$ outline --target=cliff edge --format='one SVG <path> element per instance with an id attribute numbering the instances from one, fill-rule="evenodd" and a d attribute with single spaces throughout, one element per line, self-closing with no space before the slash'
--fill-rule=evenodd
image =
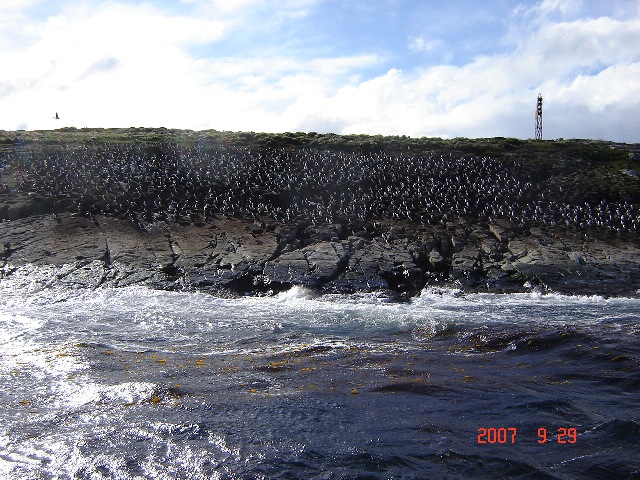
<path id="1" fill-rule="evenodd" d="M 459 288 L 463 291 L 504 292 L 551 291 L 563 293 L 638 296 L 640 287 L 638 220 L 640 200 L 638 146 L 581 140 L 536 142 L 511 139 L 451 140 L 305 134 L 264 134 L 176 131 L 161 129 L 86 130 L 67 129 L 48 132 L 0 132 L 0 265 L 3 279 L 75 287 L 143 285 L 167 289 L 193 289 L 221 295 L 269 294 L 300 284 L 325 292 L 385 291 L 399 297 L 415 295 L 426 286 Z"/>

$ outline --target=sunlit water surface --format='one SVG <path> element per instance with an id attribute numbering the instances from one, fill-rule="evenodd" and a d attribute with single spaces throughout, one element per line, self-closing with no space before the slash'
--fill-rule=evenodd
<path id="1" fill-rule="evenodd" d="M 5 279 L 0 285 L 0 478 L 203 478 L 537 478 L 640 478 L 640 341 L 640 300 L 529 294 L 459 294 L 451 291 L 426 291 L 408 303 L 394 303 L 379 295 L 317 296 L 299 287 L 274 297 L 223 299 L 196 293 L 163 292 L 141 288 L 70 290 Z"/>

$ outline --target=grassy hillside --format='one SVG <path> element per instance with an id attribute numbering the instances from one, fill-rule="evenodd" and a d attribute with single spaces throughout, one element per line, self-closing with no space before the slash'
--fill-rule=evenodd
<path id="1" fill-rule="evenodd" d="M 308 133 L 268 133 L 177 130 L 162 128 L 93 129 L 64 128 L 57 130 L 33 131 L 0 131 L 0 150 L 11 148 L 28 149 L 35 145 L 68 145 L 145 143 L 150 144 L 175 144 L 186 147 L 199 146 L 204 152 L 227 147 L 245 147 L 263 149 L 292 149 L 303 148 L 365 153 L 370 152 L 385 152 L 391 155 L 421 156 L 436 153 L 457 156 L 485 156 L 500 160 L 520 171 L 522 175 L 538 182 L 552 181 L 565 192 L 576 186 L 577 191 L 570 194 L 586 198 L 592 196 L 638 201 L 640 187 L 636 178 L 623 172 L 640 169 L 640 145 L 578 139 L 537 141 L 498 137 L 481 139 L 456 138 L 450 139 L 398 136 L 343 135 Z"/>
<path id="2" fill-rule="evenodd" d="M 76 171 L 91 167 L 93 177 L 113 167 L 116 160 L 127 154 L 129 163 L 145 164 L 138 174 L 157 176 L 160 168 L 175 181 L 185 183 L 177 191 L 191 195 L 198 206 L 210 199 L 219 210 L 227 192 L 232 191 L 227 203 L 234 202 L 242 210 L 247 192 L 269 179 L 251 206 L 258 212 L 287 209 L 296 201 L 301 201 L 304 207 L 292 209 L 292 214 L 309 215 L 309 209 L 328 202 L 336 211 L 346 213 L 349 202 L 360 194 L 379 197 L 381 192 L 391 192 L 388 199 L 367 199 L 376 205 L 362 211 L 351 209 L 355 215 L 425 218 L 442 222 L 443 209 L 435 215 L 428 204 L 415 202 L 416 197 L 440 194 L 445 207 L 450 196 L 473 181 L 475 190 L 455 202 L 456 214 L 471 212 L 473 216 L 482 215 L 482 206 L 471 203 L 501 203 L 483 211 L 493 216 L 509 209 L 509 198 L 501 198 L 502 181 L 509 190 L 503 192 L 506 197 L 519 191 L 518 208 L 510 214 L 516 218 L 520 213 L 535 216 L 529 205 L 534 203 L 542 209 L 558 209 L 556 203 L 563 203 L 558 215 L 570 215 L 563 210 L 571 209 L 579 216 L 582 208 L 590 208 L 604 202 L 610 204 L 614 217 L 618 203 L 632 217 L 640 201 L 640 146 L 592 140 L 523 140 L 508 138 L 465 139 L 415 138 L 403 136 L 342 135 L 309 133 L 268 133 L 173 130 L 162 128 L 86 129 L 65 128 L 45 131 L 0 131 L 0 179 L 6 186 L 0 201 L 10 202 L 7 192 L 68 198 L 52 207 L 91 212 L 106 208 L 97 199 L 121 210 L 124 203 L 134 201 L 150 215 L 172 203 L 159 189 L 165 188 L 140 180 L 135 186 L 139 195 L 158 190 L 155 207 L 134 197 L 127 176 L 131 166 L 121 166 L 115 184 L 112 171 L 108 180 L 93 183 Z M 464 163 L 463 159 L 490 158 L 493 162 L 489 173 L 481 163 Z M 65 181 L 75 178 L 68 188 L 46 180 L 50 172 Z M 439 158 L 452 159 L 440 173 L 433 173 Z M 394 202 L 402 202 L 402 212 L 392 211 Z M 376 177 L 385 176 L 387 168 L 393 171 L 385 181 Z M 463 183 L 452 187 L 449 177 Z M 412 183 L 406 188 L 397 187 L 406 180 Z M 302 172 L 312 164 L 316 172 Z M 154 158 L 170 164 L 159 166 Z M 476 186 L 481 181 L 492 185 Z M 53 165 L 45 157 L 56 159 Z M 43 169 L 54 169 L 43 175 Z M 184 210 L 194 211 L 194 205 Z"/>

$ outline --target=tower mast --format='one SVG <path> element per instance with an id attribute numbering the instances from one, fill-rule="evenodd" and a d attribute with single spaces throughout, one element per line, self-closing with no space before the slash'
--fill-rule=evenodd
<path id="1" fill-rule="evenodd" d="M 536 115 L 535 138 L 537 140 L 542 140 L 542 95 L 538 94 L 537 102 Z"/>

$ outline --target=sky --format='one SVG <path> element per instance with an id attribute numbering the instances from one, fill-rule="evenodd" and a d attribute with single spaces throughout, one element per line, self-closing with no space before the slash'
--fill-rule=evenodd
<path id="1" fill-rule="evenodd" d="M 2 0 L 0 4 L 0 129 L 46 129 L 66 127 L 156 127 L 267 132 L 295 131 L 344 134 L 372 134 L 438 137 L 534 137 L 537 94 L 543 94 L 543 138 L 587 138 L 640 143 L 640 0 L 434 0 Z"/>

